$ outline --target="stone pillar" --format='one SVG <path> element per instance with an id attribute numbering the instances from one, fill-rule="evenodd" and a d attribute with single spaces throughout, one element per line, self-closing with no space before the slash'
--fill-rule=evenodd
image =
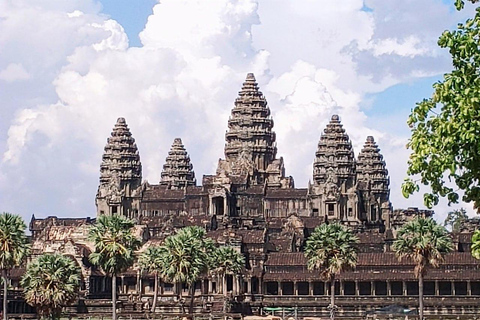
<path id="1" fill-rule="evenodd" d="M 121 291 L 119 291 L 123 294 L 127 293 L 126 291 L 124 279 L 124 275 L 122 275 L 121 278 Z"/>
<path id="2" fill-rule="evenodd" d="M 212 280 L 210 278 L 208 281 L 208 294 L 212 294 L 213 290 Z"/>
<path id="3" fill-rule="evenodd" d="M 293 294 L 296 296 L 298 296 L 298 285 L 297 281 L 294 281 L 294 290 Z"/>
<path id="4" fill-rule="evenodd" d="M 308 282 L 309 288 L 309 295 L 313 296 L 314 294 L 314 285 L 312 281 L 310 281 Z"/>
<path id="5" fill-rule="evenodd" d="M 470 296 L 472 295 L 471 285 L 471 281 L 469 280 L 467 280 L 467 295 Z"/>
<path id="6" fill-rule="evenodd" d="M 339 283 L 340 289 L 340 295 L 343 295 L 341 296 L 345 295 L 344 281 L 342 280 L 341 279 Z"/>
<path id="7" fill-rule="evenodd" d="M 329 287 L 328 282 L 324 282 L 324 295 L 329 295 L 328 293 Z"/>
<path id="8" fill-rule="evenodd" d="M 278 293 L 279 295 L 283 295 L 283 289 L 280 281 L 276 282 L 278 283 Z"/>
<path id="9" fill-rule="evenodd" d="M 360 294 L 359 289 L 359 285 L 358 280 L 355 280 L 355 296 L 359 296 Z"/>
<path id="10" fill-rule="evenodd" d="M 455 291 L 455 282 L 453 281 L 451 281 L 451 295 L 454 296 L 455 296 L 456 292 Z"/>
<path id="11" fill-rule="evenodd" d="M 391 290 L 391 283 L 388 279 L 386 282 L 387 290 L 387 295 L 390 296 L 392 295 Z"/>
<path id="12" fill-rule="evenodd" d="M 247 281 L 247 294 L 252 294 L 252 278 L 248 278 Z"/>
<path id="13" fill-rule="evenodd" d="M 375 284 L 375 282 L 373 281 L 371 281 L 371 295 L 374 296 L 376 295 Z"/>
<path id="14" fill-rule="evenodd" d="M 407 286 L 405 281 L 402 281 L 402 283 L 403 295 L 406 296 L 407 294 Z"/>
<path id="15" fill-rule="evenodd" d="M 436 280 L 434 281 L 435 289 L 435 295 L 438 296 L 439 296 L 439 285 L 438 280 Z"/>

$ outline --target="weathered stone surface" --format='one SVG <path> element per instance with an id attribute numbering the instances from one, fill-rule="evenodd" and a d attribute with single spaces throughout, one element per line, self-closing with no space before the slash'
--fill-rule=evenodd
<path id="1" fill-rule="evenodd" d="M 160 184 L 166 186 L 170 189 L 183 189 L 187 187 L 196 185 L 195 175 L 193 170 L 193 166 L 190 161 L 190 158 L 180 138 L 175 138 L 167 157 L 162 171 Z"/>

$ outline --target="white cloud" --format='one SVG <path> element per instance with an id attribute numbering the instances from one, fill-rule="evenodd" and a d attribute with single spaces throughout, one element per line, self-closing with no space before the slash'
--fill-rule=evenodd
<path id="1" fill-rule="evenodd" d="M 31 78 L 31 76 L 28 72 L 23 66 L 23 65 L 15 63 L 10 63 L 5 69 L 0 71 L 0 80 L 3 80 L 7 82 L 11 82 L 18 81 L 27 80 Z"/>
<path id="2" fill-rule="evenodd" d="M 98 170 L 103 148 L 117 117 L 125 117 L 138 144 L 146 178 L 153 183 L 158 182 L 164 160 L 174 137 L 181 137 L 192 159 L 197 177 L 214 172 L 218 157 L 223 157 L 224 134 L 230 110 L 247 72 L 254 72 L 272 110 L 278 139 L 279 154 L 285 157 L 287 174 L 292 174 L 298 186 L 305 186 L 312 175 L 312 164 L 320 134 L 333 113 L 339 113 L 358 154 L 367 135 L 374 135 L 385 155 L 392 182 L 392 200 L 397 207 L 409 203 L 401 198 L 398 187 L 403 179 L 407 151 L 403 149 L 406 137 L 390 134 L 382 126 L 367 128 L 368 118 L 359 107 L 367 93 L 378 92 L 394 84 L 429 74 L 436 74 L 445 68 L 445 56 L 435 46 L 438 29 L 450 27 L 444 23 L 457 19 L 440 2 L 426 1 L 435 14 L 427 17 L 403 4 L 401 14 L 391 15 L 393 2 L 366 1 L 372 12 L 362 11 L 363 1 L 293 1 L 218 0 L 214 1 L 186 0 L 165 0 L 156 5 L 140 37 L 144 47 L 128 48 L 128 39 L 122 26 L 100 13 L 95 1 L 45 1 L 33 7 L 25 1 L 0 2 L 0 46 L 7 49 L 0 53 L 0 70 L 7 70 L 12 63 L 28 73 L 28 87 L 14 87 L 15 81 L 8 83 L 9 90 L 0 93 L 0 98 L 8 102 L 5 120 L 0 120 L 0 133 L 6 137 L 0 142 L 3 161 L 0 165 L 0 200 L 8 210 L 24 213 L 36 212 L 60 215 L 94 215 L 94 198 L 98 180 Z M 21 194 L 30 200 L 17 202 L 16 195 Z"/>

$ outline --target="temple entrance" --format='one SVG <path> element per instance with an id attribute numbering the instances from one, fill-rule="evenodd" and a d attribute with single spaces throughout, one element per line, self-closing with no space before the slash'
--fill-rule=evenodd
<path id="1" fill-rule="evenodd" d="M 222 197 L 216 197 L 212 198 L 212 205 L 214 212 L 215 215 L 224 215 L 225 211 L 224 204 L 224 198 Z"/>

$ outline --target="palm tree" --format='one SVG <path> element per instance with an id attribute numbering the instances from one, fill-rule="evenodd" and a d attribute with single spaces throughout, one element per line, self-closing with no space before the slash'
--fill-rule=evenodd
<path id="1" fill-rule="evenodd" d="M 141 245 L 141 241 L 134 236 L 133 228 L 136 222 L 119 215 L 102 215 L 97 218 L 95 225 L 92 226 L 89 232 L 89 239 L 95 244 L 95 251 L 89 257 L 90 262 L 94 265 L 98 266 L 108 275 L 112 276 L 112 319 L 116 320 L 116 278 L 118 274 L 124 271 L 133 265 L 135 258 L 134 253 Z"/>
<path id="2" fill-rule="evenodd" d="M 215 250 L 214 260 L 213 264 L 213 268 L 222 278 L 223 287 L 225 287 L 225 275 L 230 274 L 234 275 L 234 279 L 236 279 L 236 276 L 241 272 L 245 265 L 245 259 L 243 255 L 239 251 L 234 248 L 230 246 L 221 246 Z"/>
<path id="3" fill-rule="evenodd" d="M 329 305 L 330 313 L 330 318 L 334 320 L 335 314 L 335 277 L 340 273 L 356 266 L 357 260 L 357 250 L 355 246 L 358 242 L 358 238 L 347 228 L 336 222 L 331 224 L 323 224 L 316 228 L 306 242 L 305 252 L 305 256 L 307 260 L 307 267 L 311 270 L 320 270 L 322 276 L 326 279 L 330 281 L 331 304 Z"/>
<path id="4" fill-rule="evenodd" d="M 157 246 L 151 246 L 146 249 L 146 251 L 141 254 L 139 258 L 139 265 L 141 269 L 147 272 L 155 274 L 153 275 L 155 280 L 154 285 L 154 297 L 151 311 L 155 312 L 156 307 L 156 303 L 158 299 L 159 275 L 165 268 L 166 252 L 165 247 Z"/>
<path id="5" fill-rule="evenodd" d="M 184 283 L 188 286 L 190 293 L 190 304 L 189 313 L 193 315 L 193 308 L 195 289 L 195 284 L 198 279 L 210 269 L 213 261 L 211 254 L 214 250 L 213 241 L 206 236 L 206 231 L 200 227 L 186 227 L 177 231 L 175 235 L 167 237 L 163 246 L 166 252 L 166 267 L 162 273 L 163 277 L 175 283 Z"/>
<path id="6" fill-rule="evenodd" d="M 431 218 L 418 217 L 413 220 L 405 224 L 397 233 L 397 238 L 394 242 L 392 247 L 399 259 L 406 258 L 412 259 L 415 264 L 415 275 L 418 279 L 419 287 L 419 311 L 420 319 L 423 320 L 423 280 L 428 267 L 432 267 L 437 268 L 444 259 L 443 254 L 452 251 L 453 247 L 452 242 L 447 230 L 443 226 L 439 225 Z"/>
<path id="7" fill-rule="evenodd" d="M 7 298 L 8 292 L 8 281 L 7 272 L 16 266 L 19 266 L 29 254 L 29 248 L 28 240 L 25 234 L 26 225 L 20 216 L 8 213 L 2 213 L 0 216 L 0 268 L 3 280 L 3 319 L 6 320 L 8 317 L 7 313 L 8 309 L 8 302 Z"/>
<path id="8" fill-rule="evenodd" d="M 28 264 L 26 271 L 21 281 L 21 285 L 24 289 L 25 297 L 26 302 L 36 308 L 39 315 L 43 318 L 57 319 L 61 312 L 63 306 L 72 302 L 76 299 L 80 285 L 81 273 L 80 269 L 77 263 L 70 258 L 59 254 L 43 254 Z"/>

